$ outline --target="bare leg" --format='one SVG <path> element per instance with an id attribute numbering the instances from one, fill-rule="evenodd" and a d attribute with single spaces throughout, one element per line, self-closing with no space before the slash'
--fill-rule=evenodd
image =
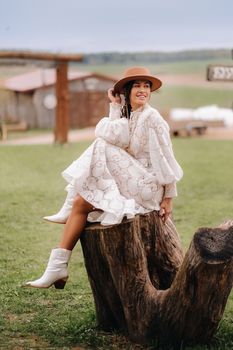
<path id="1" fill-rule="evenodd" d="M 37 288 L 48 288 L 54 284 L 55 288 L 64 288 L 68 277 L 67 265 L 71 255 L 71 252 L 79 238 L 86 224 L 88 213 L 94 209 L 92 205 L 86 201 L 80 196 L 77 196 L 74 200 L 72 208 L 71 213 L 67 221 L 65 226 L 60 244 L 58 248 L 52 250 L 48 264 L 46 269 L 42 277 L 34 281 L 30 281 L 25 284 L 25 286 Z"/>
<path id="2" fill-rule="evenodd" d="M 64 249 L 71 250 L 72 250 L 80 237 L 81 234 L 86 224 L 87 218 L 89 212 L 93 211 L 94 207 L 80 196 L 78 195 L 74 200 L 71 213 L 65 225 L 61 240 L 59 247 Z"/>

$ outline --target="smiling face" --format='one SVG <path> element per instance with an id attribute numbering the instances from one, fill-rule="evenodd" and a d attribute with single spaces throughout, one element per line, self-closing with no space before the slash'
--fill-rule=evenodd
<path id="1" fill-rule="evenodd" d="M 133 111 L 143 106 L 149 101 L 151 93 L 151 86 L 149 81 L 143 80 L 138 80 L 133 83 L 130 94 L 130 103 Z"/>

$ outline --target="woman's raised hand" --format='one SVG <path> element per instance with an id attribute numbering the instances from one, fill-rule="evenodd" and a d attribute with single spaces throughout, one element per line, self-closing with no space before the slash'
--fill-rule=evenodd
<path id="1" fill-rule="evenodd" d="M 114 91 L 111 87 L 108 91 L 108 97 L 112 103 L 116 103 L 121 104 L 121 99 L 120 94 L 112 92 Z"/>

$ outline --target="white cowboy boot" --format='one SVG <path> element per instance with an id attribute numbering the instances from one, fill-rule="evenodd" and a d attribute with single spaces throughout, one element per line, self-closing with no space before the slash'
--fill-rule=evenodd
<path id="1" fill-rule="evenodd" d="M 73 185 L 69 184 L 66 188 L 66 189 L 68 193 L 64 203 L 62 207 L 59 211 L 59 212 L 53 215 L 43 217 L 44 220 L 56 223 L 65 224 L 70 214 L 72 209 L 73 201 L 76 195 Z"/>
<path id="2" fill-rule="evenodd" d="M 47 267 L 42 277 L 34 281 L 29 281 L 24 285 L 25 287 L 44 288 L 48 288 L 53 285 L 54 285 L 56 289 L 63 289 L 65 285 L 68 278 L 68 272 L 67 268 L 68 264 L 72 251 L 61 248 L 57 248 L 52 250 Z"/>

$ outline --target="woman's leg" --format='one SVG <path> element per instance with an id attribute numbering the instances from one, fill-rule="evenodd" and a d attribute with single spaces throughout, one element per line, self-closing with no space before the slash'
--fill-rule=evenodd
<path id="1" fill-rule="evenodd" d="M 94 209 L 92 205 L 84 200 L 81 196 L 77 196 L 74 201 L 71 213 L 68 219 L 64 229 L 61 241 L 58 248 L 52 250 L 47 267 L 42 277 L 34 281 L 27 282 L 25 285 L 26 286 L 37 288 L 48 288 L 53 285 L 57 288 L 64 288 L 65 285 L 68 278 L 68 272 L 67 267 L 71 254 L 72 250 L 77 242 L 86 224 L 87 218 L 88 213 Z"/>
<path id="2" fill-rule="evenodd" d="M 43 218 L 47 221 L 56 223 L 65 224 L 71 212 L 74 199 L 77 195 L 77 193 L 73 184 L 69 183 L 66 188 L 67 194 L 66 198 L 61 208 L 56 214 L 48 216 L 46 216 Z"/>
<path id="3" fill-rule="evenodd" d="M 69 250 L 72 250 L 80 237 L 81 234 L 86 224 L 88 213 L 89 213 L 94 210 L 93 206 L 80 196 L 78 195 L 74 200 L 71 212 L 67 221 L 64 228 L 62 237 L 59 246 L 61 248 Z"/>

